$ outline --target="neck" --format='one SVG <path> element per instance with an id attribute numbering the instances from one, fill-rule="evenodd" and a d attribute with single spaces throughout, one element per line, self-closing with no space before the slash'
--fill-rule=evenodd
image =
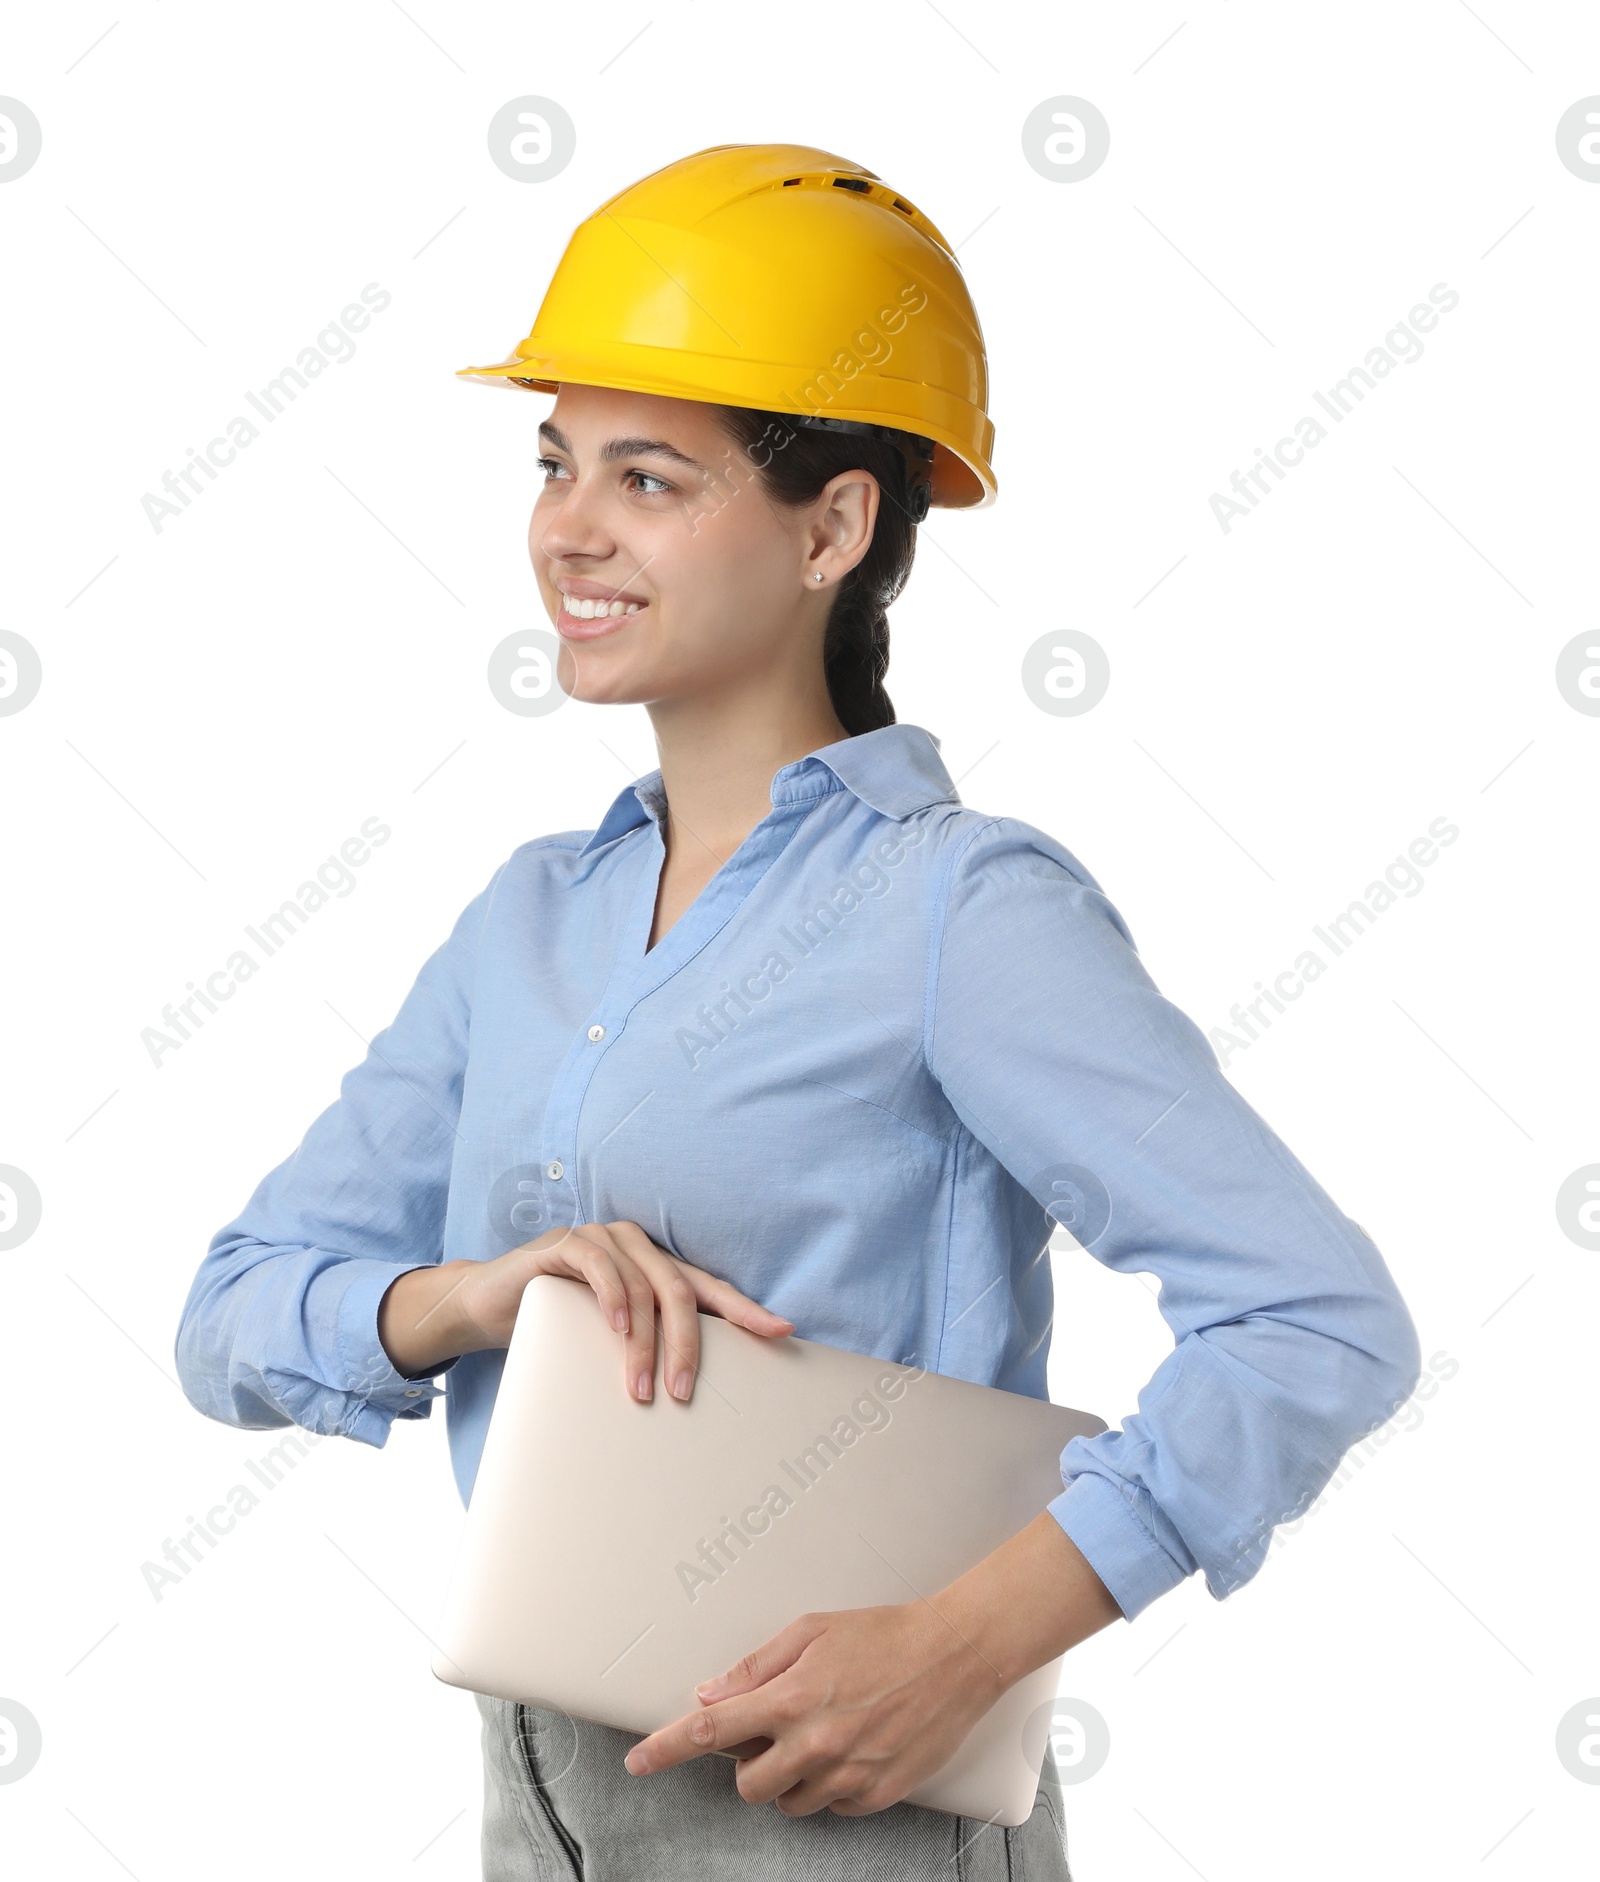
<path id="1" fill-rule="evenodd" d="M 668 854 L 679 832 L 698 850 L 709 850 L 721 864 L 771 809 L 770 788 L 774 773 L 811 752 L 848 736 L 822 686 L 819 696 L 805 688 L 768 688 L 753 697 L 746 693 L 657 702 L 649 707 L 669 811 Z"/>

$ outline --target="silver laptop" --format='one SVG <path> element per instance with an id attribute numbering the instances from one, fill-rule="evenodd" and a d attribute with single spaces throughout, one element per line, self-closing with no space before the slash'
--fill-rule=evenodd
<path id="1" fill-rule="evenodd" d="M 511 1341 L 466 1520 L 432 1670 L 442 1681 L 645 1735 L 698 1708 L 694 1685 L 730 1667 L 802 1613 L 901 1603 L 936 1592 L 1030 1522 L 1060 1491 L 1059 1455 L 1070 1438 L 1104 1431 L 1103 1421 L 1079 1411 L 795 1338 L 768 1340 L 701 1313 L 701 1364 L 689 1405 L 664 1393 L 658 1344 L 656 1394 L 642 1404 L 623 1390 L 620 1340 L 585 1282 L 540 1275 L 527 1287 Z M 1026 1821 L 1034 1802 L 1061 1662 L 1058 1658 L 1008 1689 L 941 1769 L 908 1795 L 909 1802 L 1010 1827 Z"/>

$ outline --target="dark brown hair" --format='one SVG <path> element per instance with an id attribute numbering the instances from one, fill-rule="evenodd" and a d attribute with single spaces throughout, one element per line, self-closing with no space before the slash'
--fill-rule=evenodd
<path id="1" fill-rule="evenodd" d="M 906 433 L 903 450 L 880 430 L 822 430 L 777 412 L 721 406 L 716 408 L 721 427 L 747 457 L 763 490 L 778 504 L 799 508 L 814 502 L 830 479 L 846 470 L 863 469 L 877 480 L 882 493 L 871 544 L 859 563 L 840 581 L 828 620 L 823 651 L 825 677 L 835 713 L 850 737 L 896 723 L 895 709 L 883 685 L 889 662 L 888 608 L 905 587 L 914 563 L 918 516 L 926 506 L 917 489 L 916 459 L 932 455 L 929 442 Z"/>

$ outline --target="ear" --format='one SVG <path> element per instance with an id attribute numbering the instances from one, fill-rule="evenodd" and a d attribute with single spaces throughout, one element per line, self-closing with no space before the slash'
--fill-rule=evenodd
<path id="1" fill-rule="evenodd" d="M 863 558 L 871 544 L 882 493 L 875 479 L 865 470 L 849 470 L 831 478 L 818 497 L 807 539 L 807 554 L 802 572 L 803 585 L 808 589 L 831 589 Z M 820 572 L 824 579 L 820 583 L 815 579 Z"/>

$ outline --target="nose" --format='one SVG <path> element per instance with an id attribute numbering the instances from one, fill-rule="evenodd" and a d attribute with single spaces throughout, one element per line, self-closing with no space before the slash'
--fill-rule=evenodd
<path id="1" fill-rule="evenodd" d="M 603 560 L 616 552 L 616 543 L 603 522 L 596 493 L 581 475 L 565 488 L 560 501 L 551 505 L 547 519 L 536 506 L 529 538 L 538 553 L 555 562 L 579 558 L 591 561 Z"/>

